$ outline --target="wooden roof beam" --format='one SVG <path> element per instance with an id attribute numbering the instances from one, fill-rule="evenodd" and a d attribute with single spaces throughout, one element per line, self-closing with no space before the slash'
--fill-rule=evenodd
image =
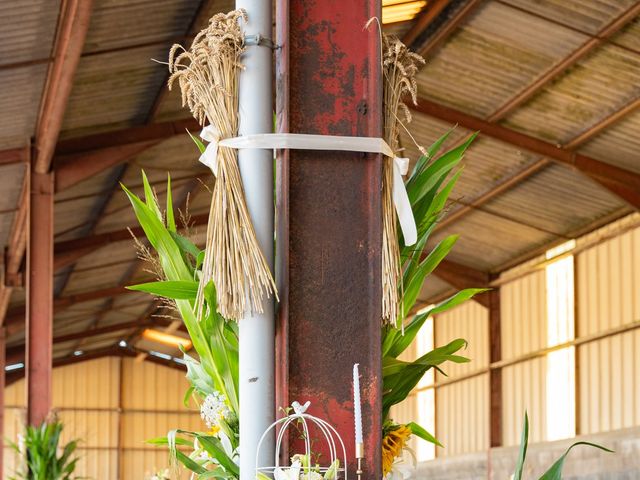
<path id="1" fill-rule="evenodd" d="M 484 0 L 468 0 L 462 7 L 458 9 L 442 27 L 422 45 L 417 47 L 417 53 L 426 58 L 433 55 L 458 28 L 461 25 L 476 11 L 479 6 L 483 4 Z"/>
<path id="2" fill-rule="evenodd" d="M 115 166 L 125 163 L 149 148 L 157 144 L 160 140 L 151 140 L 103 148 L 80 154 L 76 154 L 56 157 L 55 164 L 55 191 L 59 192 L 71 187 L 84 180 Z"/>
<path id="3" fill-rule="evenodd" d="M 402 36 L 402 42 L 409 47 L 420 37 L 447 6 L 451 3 L 451 0 L 435 0 L 428 2 L 425 8 L 414 21 L 410 29 Z"/>
<path id="4" fill-rule="evenodd" d="M 532 83 L 527 86 L 517 94 L 511 98 L 491 115 L 488 120 L 493 122 L 505 117 L 535 95 L 556 78 L 574 65 L 580 60 L 600 46 L 609 38 L 619 31 L 626 25 L 640 14 L 640 3 L 636 3 L 610 22 L 592 37 L 573 51 L 566 57 L 554 65 L 540 76 Z"/>
<path id="5" fill-rule="evenodd" d="M 489 288 L 490 276 L 488 272 L 484 272 L 465 265 L 463 265 L 446 259 L 441 261 L 434 271 L 433 274 L 442 280 L 453 286 L 456 290 L 461 290 L 469 288 Z M 473 297 L 474 300 L 483 306 L 489 308 L 489 300 L 488 296 L 483 294 Z"/>
<path id="6" fill-rule="evenodd" d="M 138 353 L 143 351 L 139 349 L 122 348 L 116 345 L 108 347 L 84 352 L 80 355 L 69 355 L 57 358 L 53 360 L 53 366 L 54 368 L 107 357 L 136 357 Z M 155 363 L 167 367 L 181 370 L 182 371 L 186 370 L 186 366 L 176 362 L 149 355 L 145 360 L 151 363 Z M 24 378 L 24 368 L 8 372 L 7 371 L 5 385 L 6 387 Z"/>
<path id="7" fill-rule="evenodd" d="M 194 118 L 189 119 L 167 122 L 156 123 L 142 126 L 137 126 L 113 131 L 94 134 L 82 137 L 72 138 L 59 141 L 56 150 L 56 156 L 70 155 L 74 154 L 90 152 L 96 150 L 127 145 L 135 143 L 148 142 L 153 141 L 158 142 L 174 136 L 186 134 L 188 130 L 192 132 L 199 132 L 202 127 L 198 123 Z"/>
<path id="8" fill-rule="evenodd" d="M 36 173 L 48 173 L 62 124 L 66 107 L 71 91 L 76 70 L 80 59 L 89 25 L 93 0 L 69 0 L 62 3 L 62 8 L 54 50 L 54 59 L 49 69 L 36 128 L 34 150 L 35 148 L 34 168 Z"/>
<path id="9" fill-rule="evenodd" d="M 458 124 L 467 129 L 480 131 L 482 134 L 503 142 L 543 156 L 558 163 L 573 167 L 621 198 L 625 200 L 636 209 L 640 209 L 640 174 L 616 166 L 572 151 L 568 149 L 552 144 L 531 136 L 436 103 L 420 97 L 418 105 L 410 105 L 415 111 L 454 124 Z"/>

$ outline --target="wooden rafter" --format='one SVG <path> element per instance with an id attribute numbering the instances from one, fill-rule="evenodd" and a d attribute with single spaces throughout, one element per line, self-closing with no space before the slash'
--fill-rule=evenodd
<path id="1" fill-rule="evenodd" d="M 84 352 L 80 355 L 69 355 L 54 359 L 53 364 L 54 368 L 107 357 L 134 357 L 144 351 L 140 349 L 128 348 L 120 348 L 117 345 L 93 350 Z M 146 361 L 182 371 L 186 370 L 185 366 L 179 363 L 150 355 L 144 360 Z M 24 368 L 6 373 L 6 381 L 5 385 L 8 386 L 24 378 Z"/>
<path id="2" fill-rule="evenodd" d="M 459 290 L 470 288 L 487 288 L 489 285 L 490 277 L 488 273 L 480 271 L 471 267 L 448 260 L 443 260 L 434 271 L 433 274 Z M 489 300 L 488 296 L 482 294 L 474 297 L 475 301 L 488 308 L 489 304 Z"/>
<path id="3" fill-rule="evenodd" d="M 93 0 L 68 0 L 62 3 L 58 32 L 58 36 L 55 43 L 53 61 L 50 66 L 48 73 L 36 128 L 34 148 L 34 169 L 36 173 L 48 173 L 63 120 L 66 107 L 71 91 L 75 74 L 83 48 L 90 21 Z"/>
<path id="4" fill-rule="evenodd" d="M 552 144 L 531 136 L 436 103 L 426 99 L 420 98 L 417 106 L 412 106 L 413 109 L 423 114 L 454 124 L 458 124 L 467 129 L 480 131 L 484 135 L 540 155 L 558 163 L 573 167 L 629 203 L 636 209 L 640 209 L 640 174 L 575 152 L 571 150 Z"/>
<path id="5" fill-rule="evenodd" d="M 402 42 L 406 45 L 411 47 L 414 42 L 420 37 L 440 14 L 451 2 L 451 0 L 433 0 L 432 2 L 428 2 L 426 7 L 414 21 L 410 29 L 402 36 Z"/>
<path id="6" fill-rule="evenodd" d="M 66 156 L 57 157 L 55 161 L 55 187 L 57 193 L 71 187 L 84 180 L 115 166 L 125 163 L 149 148 L 157 144 L 160 140 L 150 140 L 141 142 L 122 145 L 93 150 L 85 153 Z"/>
<path id="7" fill-rule="evenodd" d="M 468 20 L 468 19 L 485 0 L 469 0 L 453 14 L 451 18 L 431 37 L 422 45 L 418 47 L 417 53 L 426 58 L 433 56 L 434 52 L 442 46 L 449 37 L 452 34 L 456 31 L 458 27 Z"/>

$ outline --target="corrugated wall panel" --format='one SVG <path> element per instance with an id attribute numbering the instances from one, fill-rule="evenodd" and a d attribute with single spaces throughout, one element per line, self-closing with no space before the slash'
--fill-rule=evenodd
<path id="1" fill-rule="evenodd" d="M 506 367 L 502 371 L 503 393 L 503 442 L 505 446 L 519 445 L 525 411 L 529 414 L 529 439 L 531 443 L 545 440 L 546 432 L 546 358 L 538 358 L 533 360 Z"/>
<path id="2" fill-rule="evenodd" d="M 545 347 L 547 335 L 546 330 L 546 283 L 544 270 L 540 270 L 501 286 L 501 324 L 502 356 L 503 360 L 510 359 Z"/>
<path id="3" fill-rule="evenodd" d="M 639 227 L 577 254 L 577 269 L 578 279 L 576 287 L 578 302 L 578 335 L 583 336 L 597 333 L 635 321 L 640 320 L 640 228 Z"/>
<path id="4" fill-rule="evenodd" d="M 488 410 L 489 386 L 487 373 L 470 379 L 438 388 L 436 394 L 436 430 L 438 439 L 445 447 L 437 449 L 437 457 L 447 457 L 466 453 L 477 452 L 488 449 L 489 443 L 489 427 Z"/>
<path id="5" fill-rule="evenodd" d="M 579 382 L 580 397 L 578 418 L 580 433 L 595 433 L 640 425 L 640 330 L 636 329 L 578 347 Z M 635 228 L 577 254 L 577 316 L 578 336 L 593 335 L 640 320 L 640 228 Z"/>
<path id="6" fill-rule="evenodd" d="M 137 362 L 133 359 L 105 358 L 54 369 L 53 390 L 54 408 L 59 408 L 59 416 L 65 425 L 63 442 L 76 437 L 80 439 L 77 475 L 97 480 L 143 480 L 153 473 L 168 466 L 167 450 L 161 446 L 156 448 L 145 443 L 147 439 L 165 435 L 170 429 L 202 430 L 203 425 L 198 412 L 185 409 L 182 402 L 187 386 L 184 372 L 145 362 Z M 5 389 L 5 437 L 15 442 L 23 428 L 24 381 L 19 381 Z M 14 472 L 18 458 L 10 449 L 4 448 L 4 469 L 5 477 Z M 120 378 L 122 370 L 122 393 Z"/>
<path id="7" fill-rule="evenodd" d="M 468 343 L 467 349 L 459 353 L 471 359 L 471 362 L 462 364 L 446 364 L 442 366 L 449 378 L 455 378 L 478 370 L 487 367 L 489 362 L 488 323 L 488 310 L 474 301 L 469 301 L 447 312 L 435 316 L 435 345 L 440 347 L 458 338 L 464 338 Z"/>

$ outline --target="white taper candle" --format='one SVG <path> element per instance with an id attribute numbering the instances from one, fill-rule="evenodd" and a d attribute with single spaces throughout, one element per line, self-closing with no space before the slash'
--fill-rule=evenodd
<path id="1" fill-rule="evenodd" d="M 354 400 L 354 410 L 355 432 L 355 436 L 356 450 L 358 450 L 358 445 L 363 443 L 362 414 L 361 400 L 360 393 L 359 370 L 359 364 L 355 363 L 353 369 L 353 378 Z"/>

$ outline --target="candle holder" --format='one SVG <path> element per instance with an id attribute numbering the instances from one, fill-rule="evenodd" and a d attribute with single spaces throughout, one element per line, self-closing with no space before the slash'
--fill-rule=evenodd
<path id="1" fill-rule="evenodd" d="M 356 472 L 357 478 L 359 480 L 363 479 L 362 478 L 363 473 L 362 466 L 362 461 L 364 457 L 364 444 L 362 443 L 357 443 L 356 446 L 356 450 L 357 468 Z"/>

